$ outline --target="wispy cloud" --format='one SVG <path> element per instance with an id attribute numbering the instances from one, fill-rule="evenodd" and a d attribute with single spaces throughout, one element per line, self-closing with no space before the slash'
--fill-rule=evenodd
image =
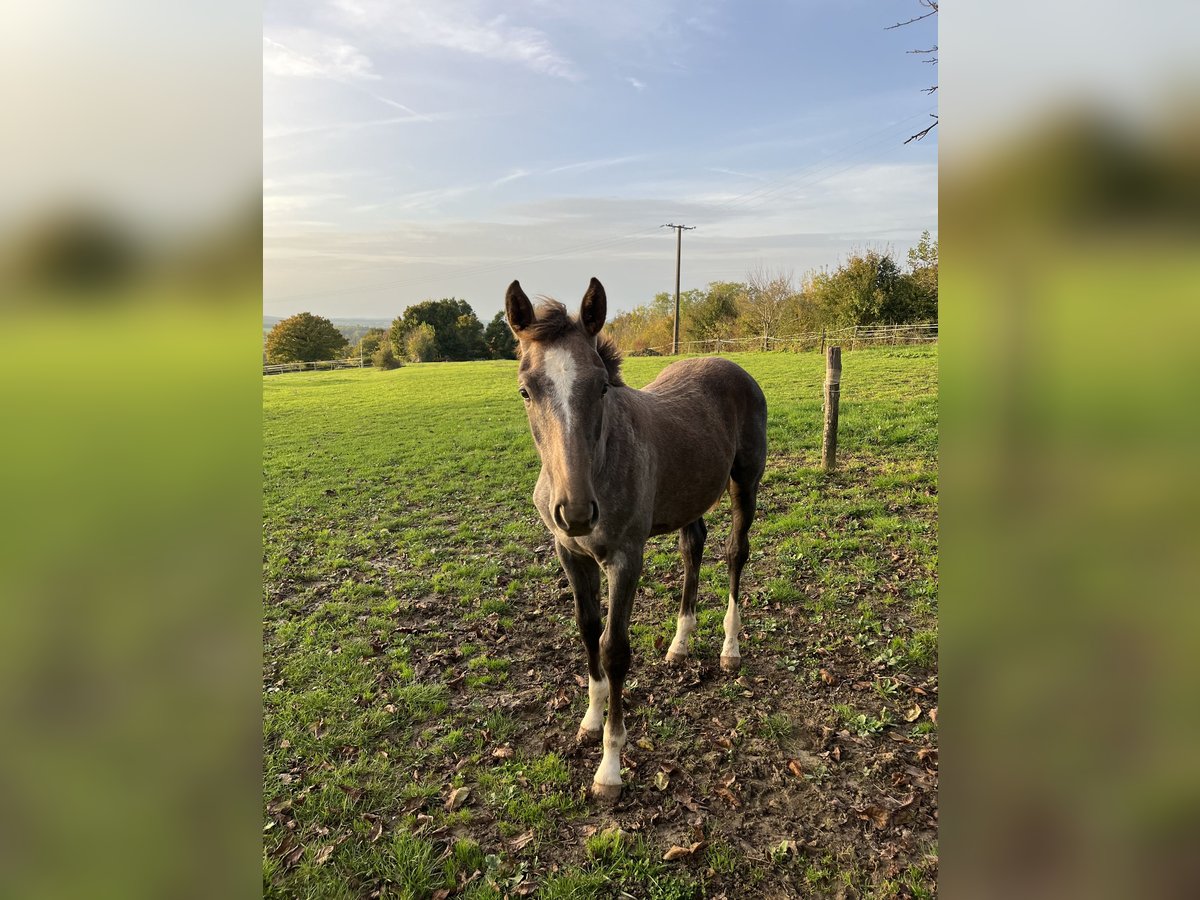
<path id="1" fill-rule="evenodd" d="M 490 187 L 496 187 L 526 177 L 530 174 L 527 170 L 519 169 L 511 173 L 496 179 L 491 183 Z"/>
<path id="2" fill-rule="evenodd" d="M 762 176 L 721 167 L 710 167 L 706 170 L 708 171 L 765 182 L 769 179 Z"/>
<path id="3" fill-rule="evenodd" d="M 328 79 L 342 84 L 379 102 L 400 110 L 414 117 L 428 120 L 428 117 L 410 107 L 362 86 L 361 81 L 379 79 L 378 75 L 371 71 L 371 61 L 355 47 L 338 39 L 305 29 L 292 31 L 292 36 L 310 49 L 306 53 L 271 37 L 264 36 L 264 73 L 286 77 L 312 77 Z"/>
<path id="4" fill-rule="evenodd" d="M 514 63 L 547 75 L 578 81 L 580 75 L 573 63 L 554 48 L 548 36 L 539 29 L 510 23 L 508 15 L 498 15 L 488 19 L 482 18 L 466 4 L 447 2 L 435 5 L 417 0 L 399 3 L 389 0 L 334 0 L 333 7 L 339 21 L 347 27 L 365 30 L 372 35 L 411 45 L 443 48 L 499 62 Z"/>
<path id="5" fill-rule="evenodd" d="M 263 35 L 263 70 L 266 75 L 289 78 L 320 78 L 374 80 L 380 78 L 373 70 L 371 60 L 357 48 L 343 40 L 306 29 L 292 29 L 282 36 L 286 41 Z"/>
<path id="6" fill-rule="evenodd" d="M 643 82 L 636 78 L 628 75 L 625 80 L 640 92 L 644 90 L 646 86 Z"/>
<path id="7" fill-rule="evenodd" d="M 588 171 L 615 166 L 642 159 L 641 155 L 631 155 L 618 157 L 597 159 L 568 164 L 549 169 L 547 174 L 552 174 L 573 171 Z"/>

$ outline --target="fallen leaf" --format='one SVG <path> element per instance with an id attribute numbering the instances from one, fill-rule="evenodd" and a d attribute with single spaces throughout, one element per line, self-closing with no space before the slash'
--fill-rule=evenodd
<path id="1" fill-rule="evenodd" d="M 934 707 L 929 710 L 929 716 L 932 722 L 936 725 L 937 721 L 938 707 Z"/>
<path id="2" fill-rule="evenodd" d="M 291 741 L 285 738 L 279 744 L 280 748 L 285 750 L 291 748 Z"/>
<path id="3" fill-rule="evenodd" d="M 511 845 L 514 850 L 520 850 L 530 842 L 534 839 L 535 833 L 532 829 L 512 840 Z"/>
<path id="4" fill-rule="evenodd" d="M 452 812 L 462 805 L 470 794 L 471 788 L 466 786 L 453 789 L 445 804 L 445 811 Z"/>
<path id="5" fill-rule="evenodd" d="M 728 750 L 732 750 L 732 743 L 729 738 L 723 736 L 716 738 L 715 743 L 724 749 Z"/>
<path id="6" fill-rule="evenodd" d="M 904 716 L 905 722 L 914 722 L 921 716 L 922 710 L 919 704 L 914 703 L 913 707 L 905 712 Z"/>
<path id="7" fill-rule="evenodd" d="M 665 771 L 659 770 L 655 777 L 654 782 L 655 787 L 660 791 L 665 791 L 669 785 L 670 780 L 669 776 Z"/>
<path id="8" fill-rule="evenodd" d="M 938 750 L 935 748 L 922 748 L 917 751 L 917 756 L 919 760 L 923 761 L 931 757 L 934 762 L 936 762 L 938 757 Z"/>
<path id="9" fill-rule="evenodd" d="M 727 788 L 722 787 L 716 789 L 715 793 L 727 801 L 732 808 L 736 808 L 740 807 L 741 803 L 734 793 Z"/>
<path id="10" fill-rule="evenodd" d="M 323 865 L 329 858 L 332 854 L 336 844 L 329 844 L 320 848 L 315 855 L 314 860 L 314 864 L 318 866 Z"/>
<path id="11" fill-rule="evenodd" d="M 369 843 L 374 843 L 378 841 L 382 834 L 383 830 L 383 824 L 381 820 L 375 822 L 373 827 L 368 836 Z"/>
<path id="12" fill-rule="evenodd" d="M 431 894 L 431 900 L 446 900 L 450 895 L 450 890 L 446 888 L 441 888 Z"/>
<path id="13" fill-rule="evenodd" d="M 667 850 L 663 857 L 663 861 L 674 861 L 674 860 L 687 857 L 691 855 L 690 849 L 676 845 Z"/>
<path id="14" fill-rule="evenodd" d="M 830 686 L 836 685 L 837 681 L 836 676 L 828 669 L 822 667 L 819 671 L 821 680 L 826 684 Z"/>
<path id="15" fill-rule="evenodd" d="M 869 805 L 857 810 L 860 819 L 871 822 L 876 828 L 881 829 L 886 827 L 890 818 L 890 812 L 886 809 L 877 805 Z"/>
<path id="16" fill-rule="evenodd" d="M 655 748 L 653 743 L 647 737 L 642 737 L 635 743 L 638 747 L 646 751 L 653 751 Z"/>
<path id="17" fill-rule="evenodd" d="M 513 748 L 506 746 L 502 747 L 499 747 L 494 750 L 492 754 L 494 758 L 506 759 L 512 757 L 514 754 Z"/>

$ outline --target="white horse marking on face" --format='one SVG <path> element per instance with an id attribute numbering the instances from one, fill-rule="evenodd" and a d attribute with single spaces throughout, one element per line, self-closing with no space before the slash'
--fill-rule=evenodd
<path id="1" fill-rule="evenodd" d="M 576 360 L 570 350 L 560 347 L 553 347 L 546 351 L 543 358 L 543 371 L 549 380 L 554 401 L 562 417 L 564 431 L 569 432 L 571 425 L 571 411 L 569 402 L 577 372 Z"/>

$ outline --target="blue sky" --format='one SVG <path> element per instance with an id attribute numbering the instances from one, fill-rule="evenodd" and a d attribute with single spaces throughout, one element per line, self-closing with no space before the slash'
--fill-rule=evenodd
<path id="1" fill-rule="evenodd" d="M 276 315 L 308 310 L 329 316 L 391 317 L 424 298 L 450 296 L 467 299 L 485 321 L 501 308 L 506 284 L 518 277 L 528 292 L 576 302 L 593 274 L 605 282 L 611 310 L 627 309 L 673 287 L 675 242 L 667 221 L 697 226 L 683 238 L 682 288 L 744 278 L 751 269 L 802 273 L 837 262 L 856 247 L 891 247 L 901 256 L 926 228 L 937 234 L 937 130 L 919 144 L 902 141 L 929 122 L 937 100 L 921 92 L 936 81 L 937 70 L 906 51 L 937 44 L 936 18 L 890 32 L 884 27 L 922 12 L 915 0 L 848 0 L 844 2 L 639 2 L 318 0 L 267 4 L 264 13 L 264 309 Z"/>

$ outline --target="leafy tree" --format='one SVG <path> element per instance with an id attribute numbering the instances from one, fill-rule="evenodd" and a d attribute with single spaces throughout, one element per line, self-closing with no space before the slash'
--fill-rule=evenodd
<path id="1" fill-rule="evenodd" d="M 373 367 L 383 370 L 389 370 L 401 367 L 405 364 L 396 357 L 392 348 L 390 342 L 383 342 L 377 346 L 371 357 L 371 363 Z"/>
<path id="2" fill-rule="evenodd" d="M 275 325 L 267 336 L 266 344 L 267 360 L 272 363 L 325 360 L 334 358 L 344 352 L 347 346 L 347 340 L 328 319 L 303 312 L 282 320 Z"/>
<path id="3" fill-rule="evenodd" d="M 500 310 L 489 323 L 485 329 L 483 338 L 488 350 L 489 355 L 494 359 L 516 359 L 517 341 L 507 323 L 504 311 Z"/>
<path id="4" fill-rule="evenodd" d="M 908 251 L 907 259 L 909 270 L 907 277 L 911 285 L 911 312 L 913 321 L 938 321 L 938 241 L 931 238 L 929 231 L 924 231 L 917 245 Z"/>
<path id="5" fill-rule="evenodd" d="M 735 282 L 712 282 L 700 300 L 690 305 L 685 321 L 688 339 L 703 340 L 713 340 L 727 338 L 732 335 L 739 314 L 738 299 L 746 290 L 746 285 Z"/>
<path id="6" fill-rule="evenodd" d="M 483 358 L 487 352 L 483 337 L 483 328 L 470 305 L 465 301 L 449 298 L 438 300 L 427 300 L 409 307 L 392 324 L 389 331 L 390 340 L 397 352 L 407 351 L 409 334 L 420 325 L 428 325 L 434 333 L 435 347 L 433 359 L 462 360 Z"/>
<path id="7" fill-rule="evenodd" d="M 419 323 L 412 327 L 408 332 L 405 338 L 405 354 L 411 362 L 427 362 L 436 359 L 438 355 L 437 336 L 433 327 L 426 323 Z"/>
<path id="8" fill-rule="evenodd" d="M 823 324 L 834 328 L 878 323 L 897 324 L 920 320 L 913 307 L 914 292 L 911 280 L 902 273 L 891 254 L 872 249 L 851 256 L 833 272 L 825 271 L 814 275 L 810 289 L 813 301 L 820 310 Z"/>
<path id="9" fill-rule="evenodd" d="M 373 358 L 376 351 L 380 349 L 382 343 L 391 347 L 387 337 L 388 331 L 382 328 L 369 328 L 352 349 L 351 355 L 356 356 L 361 355 L 365 359 Z"/>

